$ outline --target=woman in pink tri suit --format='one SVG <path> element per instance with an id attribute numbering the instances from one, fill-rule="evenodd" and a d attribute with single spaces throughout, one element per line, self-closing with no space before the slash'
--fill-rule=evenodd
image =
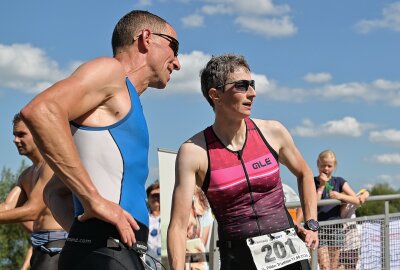
<path id="1" fill-rule="evenodd" d="M 243 56 L 229 54 L 213 57 L 201 72 L 201 85 L 203 94 L 215 112 L 215 119 L 214 123 L 182 144 L 177 155 L 176 168 L 176 181 L 173 197 L 171 219 L 168 231 L 168 250 L 171 269 L 182 269 L 185 262 L 185 235 L 195 184 L 202 188 L 207 197 L 218 224 L 218 245 L 221 257 L 221 269 L 227 270 L 242 269 L 309 269 L 308 260 L 309 256 L 307 247 L 315 249 L 318 245 L 316 198 L 312 172 L 296 147 L 287 129 L 279 121 L 251 119 L 250 115 L 256 93 L 254 80 L 252 80 L 249 66 Z M 279 163 L 284 164 L 297 177 L 307 228 L 300 227 L 296 229 L 284 204 L 284 198 L 281 181 Z M 296 233 L 301 235 L 304 241 L 300 240 Z"/>

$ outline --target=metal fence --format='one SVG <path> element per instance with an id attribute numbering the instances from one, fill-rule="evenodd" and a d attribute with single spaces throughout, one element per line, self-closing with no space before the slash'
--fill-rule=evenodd
<path id="1" fill-rule="evenodd" d="M 320 262 L 325 258 L 326 252 L 329 252 L 329 258 L 337 257 L 329 269 L 338 269 L 342 270 L 353 269 L 370 270 L 368 269 L 396 270 L 400 270 L 400 213 L 389 214 L 389 204 L 391 200 L 400 200 L 400 194 L 388 195 L 372 196 L 368 198 L 366 203 L 373 201 L 385 201 L 384 213 L 380 215 L 370 216 L 366 216 L 350 219 L 343 219 L 320 222 L 321 228 L 319 235 L 321 247 L 327 246 L 320 251 Z M 312 254 L 311 264 L 313 270 L 321 269 L 318 264 L 318 253 L 316 249 Z M 339 204 L 342 202 L 332 199 L 319 201 L 318 206 Z M 287 207 L 297 207 L 300 203 L 288 203 Z"/>
<path id="2" fill-rule="evenodd" d="M 320 241 L 325 242 L 324 244 L 331 247 L 323 251 L 320 260 L 323 259 L 324 252 L 332 252 L 328 255 L 338 256 L 337 263 L 330 268 L 332 270 L 341 270 L 356 269 L 367 270 L 371 269 L 382 270 L 400 270 L 400 213 L 389 214 L 389 204 L 391 200 L 400 200 L 400 194 L 388 195 L 372 196 L 367 199 L 366 203 L 373 201 L 384 201 L 384 210 L 381 215 L 365 216 L 352 219 L 343 219 L 320 222 L 321 228 L 319 235 Z M 217 237 L 216 224 L 214 224 L 209 256 L 209 269 L 219 269 L 219 254 L 218 249 L 215 245 Z M 315 250 L 311 252 L 311 262 L 312 270 L 323 269 L 318 266 L 318 252 Z M 329 205 L 338 205 L 342 202 L 332 199 L 318 201 L 318 206 Z M 285 203 L 288 208 L 295 208 L 300 206 L 300 202 Z"/>

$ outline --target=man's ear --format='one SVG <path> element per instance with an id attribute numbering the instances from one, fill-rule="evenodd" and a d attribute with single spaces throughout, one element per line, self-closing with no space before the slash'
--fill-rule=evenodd
<path id="1" fill-rule="evenodd" d="M 148 29 L 143 29 L 141 32 L 141 33 L 137 40 L 138 44 L 138 48 L 140 52 L 146 51 L 147 53 L 148 49 L 148 48 L 151 42 L 151 37 L 150 39 L 151 33 L 152 32 Z"/>

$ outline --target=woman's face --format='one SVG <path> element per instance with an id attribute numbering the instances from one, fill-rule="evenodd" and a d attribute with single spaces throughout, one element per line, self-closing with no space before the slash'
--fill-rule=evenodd
<path id="1" fill-rule="evenodd" d="M 241 80 L 252 81 L 251 75 L 247 69 L 243 68 L 238 68 L 235 72 L 230 74 L 227 79 L 226 84 L 222 90 L 220 90 L 220 102 L 215 105 L 220 108 L 225 113 L 230 115 L 238 115 L 246 117 L 250 116 L 253 103 L 253 99 L 256 97 L 255 86 L 247 85 L 242 83 Z M 248 86 L 246 91 L 245 87 L 240 87 L 244 85 Z M 240 83 L 233 83 L 238 82 Z"/>

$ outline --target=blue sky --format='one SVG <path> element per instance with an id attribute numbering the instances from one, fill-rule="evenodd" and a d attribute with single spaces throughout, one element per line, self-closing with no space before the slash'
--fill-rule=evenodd
<path id="1" fill-rule="evenodd" d="M 331 149 L 336 152 L 339 164 L 335 174 L 346 178 L 354 189 L 386 181 L 400 189 L 400 123 L 398 119 L 400 106 L 400 1 L 343 1 L 201 0 L 93 1 L 50 1 L 46 0 L 28 1 L 5 1 L 0 10 L 0 164 L 16 170 L 22 160 L 12 143 L 11 119 L 34 95 L 53 83 L 69 75 L 80 63 L 99 56 L 111 55 L 111 33 L 118 19 L 132 9 L 145 9 L 163 17 L 177 29 L 180 46 L 181 71 L 173 73 L 171 82 L 165 90 L 149 89 L 141 96 L 149 127 L 151 144 L 149 159 L 150 169 L 149 182 L 158 177 L 157 148 L 176 150 L 183 141 L 212 123 L 214 114 L 200 92 L 199 71 L 212 55 L 226 53 L 243 54 L 249 62 L 257 87 L 257 95 L 251 117 L 280 120 L 292 134 L 296 144 L 316 175 L 316 157 L 322 150 Z M 286 169 L 282 169 L 282 180 L 294 187 L 296 180 Z"/>

